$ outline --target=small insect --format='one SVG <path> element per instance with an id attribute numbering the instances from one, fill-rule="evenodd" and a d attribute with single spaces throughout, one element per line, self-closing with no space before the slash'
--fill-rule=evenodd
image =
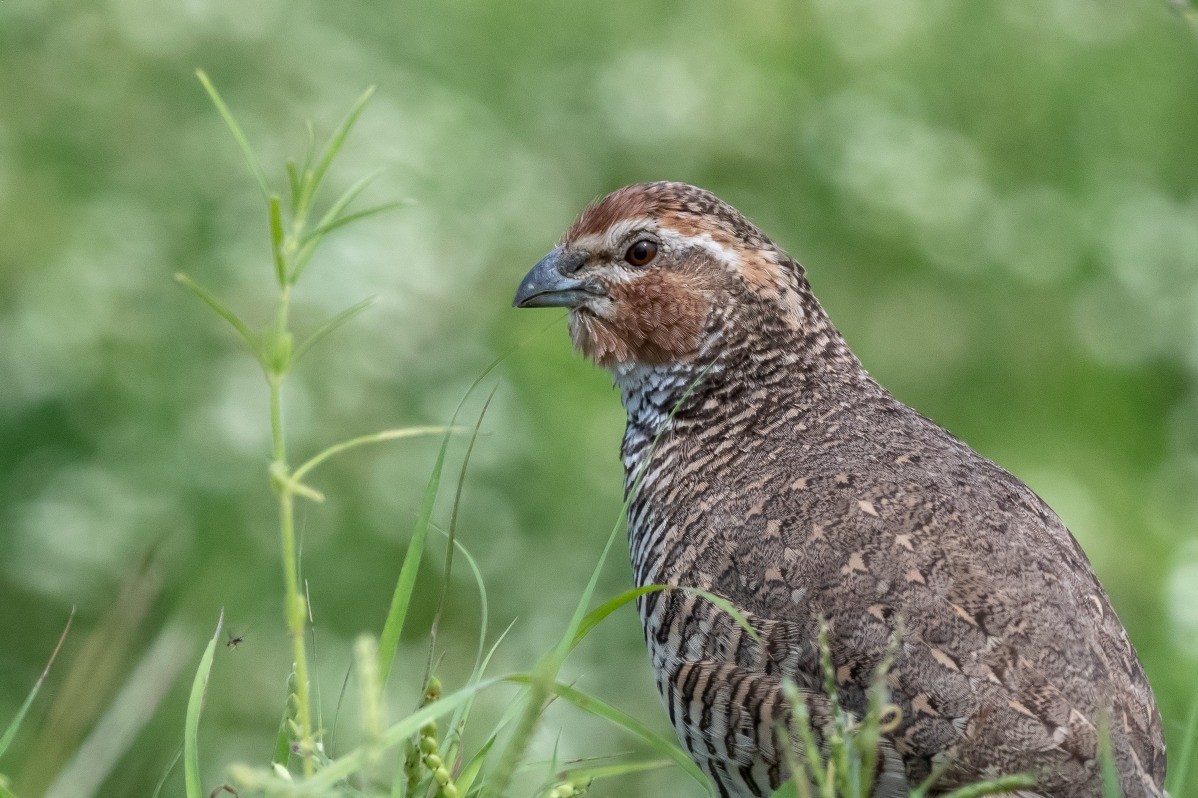
<path id="1" fill-rule="evenodd" d="M 234 635 L 231 631 L 226 642 L 226 646 L 231 649 L 236 650 L 237 648 L 245 639 L 245 635 Z"/>

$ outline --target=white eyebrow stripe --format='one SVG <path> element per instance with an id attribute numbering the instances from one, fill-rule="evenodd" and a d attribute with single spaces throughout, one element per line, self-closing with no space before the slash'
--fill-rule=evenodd
<path id="1" fill-rule="evenodd" d="M 696 236 L 687 236 L 667 228 L 660 228 L 657 232 L 663 243 L 674 250 L 682 250 L 696 248 L 703 249 L 721 263 L 729 267 L 736 267 L 740 266 L 740 260 L 734 251 L 714 240 L 710 233 L 706 233 Z"/>

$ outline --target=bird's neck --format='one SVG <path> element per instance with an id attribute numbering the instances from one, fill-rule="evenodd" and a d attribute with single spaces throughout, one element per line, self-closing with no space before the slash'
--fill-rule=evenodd
<path id="1" fill-rule="evenodd" d="M 612 369 L 629 420 L 623 447 L 623 460 L 630 481 L 656 442 L 667 430 L 676 433 L 710 430 L 718 424 L 723 434 L 737 434 L 768 422 L 777 413 L 800 414 L 819 412 L 824 404 L 877 388 L 840 334 L 817 304 L 798 330 L 765 317 L 712 320 L 700 351 L 686 361 L 657 365 L 631 364 Z"/>

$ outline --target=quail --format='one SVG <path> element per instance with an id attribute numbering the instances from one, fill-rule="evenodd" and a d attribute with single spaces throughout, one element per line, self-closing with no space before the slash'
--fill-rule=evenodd
<path id="1" fill-rule="evenodd" d="M 572 343 L 583 355 L 611 372 L 628 415 L 621 453 L 627 477 L 629 544 L 636 584 L 700 588 L 730 601 L 759 634 L 755 641 L 730 615 L 696 592 L 669 590 L 644 594 L 637 604 L 659 691 L 679 739 L 722 796 L 767 796 L 788 777 L 776 729 L 792 713 L 780 689 L 786 678 L 797 684 L 815 726 L 828 717 L 816 636 L 824 624 L 841 708 L 860 716 L 875 669 L 893 651 L 886 685 L 902 720 L 884 735 L 873 790 L 877 796 L 901 795 L 937 770 L 933 795 L 1000 774 L 1033 773 L 1026 797 L 1076 798 L 1101 795 L 1100 729 L 1109 727 L 1111 756 L 1125 796 L 1164 796 L 1165 748 L 1153 693 L 1129 639 L 1082 550 L 1057 515 L 1025 484 L 892 396 L 868 375 L 813 293 L 803 268 L 735 209 L 707 191 L 680 182 L 628 185 L 588 207 L 518 286 L 516 307 L 566 307 Z"/>

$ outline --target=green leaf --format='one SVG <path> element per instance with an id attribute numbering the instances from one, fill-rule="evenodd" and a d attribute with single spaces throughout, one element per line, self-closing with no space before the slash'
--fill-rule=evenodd
<path id="1" fill-rule="evenodd" d="M 171 774 L 181 758 L 185 747 L 181 744 L 177 748 L 174 756 L 160 778 L 153 793 L 151 794 L 150 798 L 158 798 Z"/>
<path id="2" fill-rule="evenodd" d="M 268 198 L 269 210 L 269 219 L 271 238 L 271 245 L 277 281 L 281 287 L 286 286 L 289 280 L 287 272 L 286 259 L 284 250 L 285 244 L 285 237 L 282 220 L 281 201 L 277 194 L 273 194 Z"/>
<path id="3" fill-rule="evenodd" d="M 209 96 L 221 115 L 241 150 L 248 167 L 258 183 L 264 199 L 270 200 L 271 192 L 264 173 L 251 147 L 237 122 L 218 92 L 203 70 L 197 70 L 196 74 Z"/>
<path id="4" fill-rule="evenodd" d="M 347 136 L 375 91 L 375 87 L 371 86 L 359 97 L 331 137 L 313 171 L 309 195 L 306 199 L 310 200 L 318 189 L 327 171 L 339 152 Z"/>
<path id="5" fill-rule="evenodd" d="M 387 750 L 398 746 L 412 736 L 426 723 L 448 714 L 483 690 L 507 680 L 501 677 L 466 686 L 421 708 L 389 727 L 383 734 L 379 750 Z M 358 748 L 343 756 L 329 762 L 312 777 L 304 780 L 305 793 L 320 794 L 320 790 L 328 790 L 351 775 L 360 771 L 366 762 L 367 752 L 362 748 Z"/>
<path id="6" fill-rule="evenodd" d="M 322 324 L 297 347 L 292 358 L 293 362 L 298 361 L 301 356 L 313 346 L 326 336 L 372 305 L 378 297 L 371 296 L 349 307 L 327 320 Z"/>
<path id="7" fill-rule="evenodd" d="M 636 761 L 613 765 L 573 768 L 566 770 L 563 781 L 567 780 L 574 783 L 582 782 L 587 783 L 617 777 L 667 768 L 676 765 L 675 761 L 671 759 L 654 759 L 656 760 Z"/>
<path id="8" fill-rule="evenodd" d="M 420 562 L 423 556 L 429 525 L 439 486 L 450 438 L 447 433 L 442 441 L 433 469 L 426 487 L 418 518 L 401 567 L 379 643 L 379 672 L 380 684 L 385 686 L 396 654 L 400 637 L 406 618 Z"/>
<path id="9" fill-rule="evenodd" d="M 27 695 L 22 705 L 2 736 L 0 736 L 0 757 L 4 754 L 15 737 L 25 717 L 50 670 L 68 634 L 76 610 L 73 606 L 64 629 L 41 674 Z"/>
<path id="10" fill-rule="evenodd" d="M 563 683 L 555 681 L 549 686 L 552 692 L 586 712 L 603 719 L 641 739 L 657 752 L 668 758 L 711 793 L 711 785 L 707 777 L 686 752 L 674 743 L 655 733 L 642 723 L 623 711 L 589 694 Z M 532 685 L 538 675 L 521 675 L 507 677 L 512 683 Z"/>
<path id="11" fill-rule="evenodd" d="M 290 476 L 291 482 L 298 484 L 315 468 L 330 458 L 345 451 L 365 445 L 416 437 L 444 434 L 447 440 L 450 435 L 466 431 L 457 427 L 429 426 L 421 426 L 392 429 L 357 437 L 328 447 L 299 466 Z"/>
<path id="12" fill-rule="evenodd" d="M 397 200 L 383 203 L 361 211 L 344 215 L 321 224 L 303 237 L 302 243 L 307 244 L 314 240 L 321 238 L 328 233 L 346 225 L 412 203 L 407 200 Z"/>
<path id="13" fill-rule="evenodd" d="M 262 357 L 254 336 L 246 325 L 210 291 L 196 282 L 188 275 L 180 272 L 175 275 L 175 280 L 190 290 L 214 312 L 231 325 L 240 336 L 247 347 L 261 363 Z"/>
<path id="14" fill-rule="evenodd" d="M 487 755 L 493 747 L 497 739 L 497 734 L 492 734 L 470 761 L 464 766 L 455 781 L 455 785 L 462 796 L 467 794 L 481 771 L 483 765 Z"/>
<path id="15" fill-rule="evenodd" d="M 979 798 L 983 796 L 1009 794 L 1035 785 L 1035 780 L 1032 776 L 1025 774 L 1006 776 L 958 788 L 946 794 L 943 798 Z M 1114 794 L 1121 797 L 1121 791 Z"/>
<path id="16" fill-rule="evenodd" d="M 289 762 L 291 753 L 291 736 L 288 727 L 288 721 L 290 717 L 290 710 L 285 707 L 276 736 L 273 754 L 271 759 L 271 763 L 286 768 Z"/>
<path id="17" fill-rule="evenodd" d="M 199 766 L 198 739 L 198 730 L 207 686 L 217 644 L 220 638 L 224 612 L 222 608 L 214 635 L 208 644 L 202 657 L 194 679 L 186 712 L 184 743 L 184 761 L 186 798 L 203 798 Z"/>

